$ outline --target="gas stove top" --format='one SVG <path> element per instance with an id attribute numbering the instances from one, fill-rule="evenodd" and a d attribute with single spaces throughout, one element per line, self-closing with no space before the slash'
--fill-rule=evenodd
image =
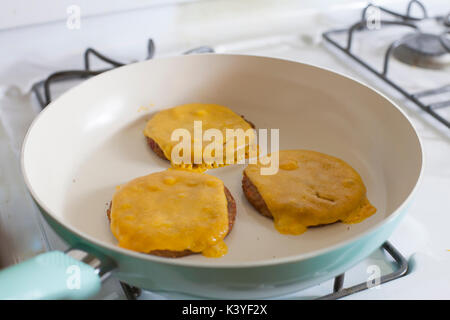
<path id="1" fill-rule="evenodd" d="M 0 224 L 3 228 L 0 233 L 3 244 L 0 257 L 0 265 L 5 266 L 25 259 L 45 250 L 53 249 L 64 250 L 65 246 L 40 217 L 24 186 L 19 183 L 21 176 L 17 161 L 21 140 L 31 119 L 53 99 L 86 78 L 133 61 L 136 56 L 145 52 L 144 59 L 171 54 L 212 52 L 227 53 L 241 53 L 290 59 L 331 69 L 366 83 L 388 95 L 408 114 L 421 137 L 426 154 L 425 176 L 416 200 L 407 216 L 386 245 L 373 253 L 370 257 L 340 277 L 304 291 L 275 299 L 340 298 L 348 293 L 359 292 L 347 297 L 359 299 L 434 298 L 450 298 L 446 284 L 450 279 L 447 271 L 450 266 L 450 242 L 445 229 L 450 220 L 444 213 L 450 209 L 446 196 L 450 187 L 450 172 L 447 164 L 450 157 L 450 134 L 448 129 L 450 92 L 450 66 L 446 62 L 447 52 L 448 16 L 439 14 L 450 11 L 447 1 L 433 1 L 432 5 L 405 1 L 395 7 L 360 4 L 356 6 L 347 6 L 305 14 L 303 27 L 279 27 L 280 33 L 265 35 L 257 34 L 243 38 L 238 37 L 221 39 L 207 38 L 193 45 L 181 44 L 176 50 L 162 46 L 163 50 L 159 53 L 158 37 L 148 41 L 146 50 L 142 50 L 147 37 L 140 35 L 139 46 L 133 46 L 126 55 L 118 46 L 109 44 L 110 50 L 96 50 L 92 45 L 82 56 L 83 43 L 57 58 L 52 54 L 55 64 L 27 57 L 20 70 L 25 75 L 20 82 L 15 78 L 16 87 L 2 85 L 7 77 L 0 72 L 1 144 L 4 153 L 9 155 L 10 170 L 2 172 L 6 182 L 1 187 Z M 189 296 L 166 292 L 149 292 L 130 287 L 111 277 L 104 285 L 98 299 L 152 299 L 193 298 Z M 385 280 L 403 276 L 378 286 L 379 275 Z M 431 286 L 433 290 L 424 292 L 416 289 Z M 426 56 L 424 60 L 417 60 L 417 53 Z M 371 290 L 359 291 L 369 284 Z M 361 25 L 361 17 L 365 17 L 365 27 Z M 355 34 L 348 42 L 350 30 Z M 422 31 L 411 35 L 411 29 Z M 0 33 L 0 38 L 10 36 Z M 13 70 L 14 63 L 7 66 Z"/>
<path id="2" fill-rule="evenodd" d="M 422 69 L 429 71 L 428 76 L 435 77 L 437 82 L 443 80 L 450 70 L 450 41 L 448 37 L 450 30 L 449 13 L 430 17 L 427 12 L 426 7 L 419 1 L 413 0 L 408 3 L 407 8 L 403 14 L 378 6 L 370 4 L 363 9 L 361 20 L 346 28 L 330 30 L 322 34 L 325 40 L 383 81 L 444 125 L 450 128 L 449 117 L 440 113 L 441 109 L 450 106 L 450 86 L 444 82 L 437 87 L 433 87 L 418 91 L 414 87 L 417 81 L 410 82 L 404 81 L 404 77 L 396 77 L 397 74 L 401 76 L 406 73 L 409 65 L 412 73 Z M 355 34 L 362 31 L 378 31 L 378 35 L 365 34 L 363 46 L 375 49 L 372 40 L 380 39 L 380 33 L 387 45 L 383 54 L 378 55 L 384 58 L 379 66 L 372 64 L 368 56 L 359 50 L 353 49 Z M 393 75 L 390 66 L 396 62 L 400 62 L 405 70 L 400 75 L 399 71 Z M 422 11 L 420 17 L 413 16 L 411 12 L 414 4 Z M 437 98 L 438 99 L 427 103 L 426 98 Z M 345 39 L 340 41 L 336 39 L 344 35 Z M 389 33 L 389 37 L 383 37 Z"/>

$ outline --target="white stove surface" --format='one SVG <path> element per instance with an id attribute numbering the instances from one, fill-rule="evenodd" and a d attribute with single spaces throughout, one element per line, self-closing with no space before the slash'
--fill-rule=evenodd
<path id="1" fill-rule="evenodd" d="M 17 262 L 49 249 L 62 249 L 66 247 L 40 217 L 23 184 L 18 163 L 21 142 L 30 122 L 39 111 L 34 95 L 30 91 L 31 84 L 55 71 L 82 68 L 82 52 L 90 45 L 108 56 L 125 62 L 142 59 L 145 55 L 146 42 L 149 36 L 155 39 L 157 52 L 156 56 L 176 54 L 200 45 L 212 45 L 218 52 L 251 54 L 290 59 L 327 68 L 357 79 L 388 95 L 407 113 L 422 139 L 425 155 L 424 177 L 409 212 L 389 240 L 409 261 L 410 271 L 406 276 L 348 297 L 347 299 L 450 299 L 450 237 L 447 232 L 450 221 L 450 130 L 348 58 L 323 43 L 320 33 L 331 28 L 345 27 L 358 19 L 365 2 L 354 2 L 337 7 L 319 10 L 281 9 L 269 12 L 261 10 L 258 17 L 248 15 L 243 8 L 226 10 L 217 20 L 199 19 L 199 13 L 217 10 L 201 2 L 182 6 L 139 11 L 86 19 L 79 31 L 69 31 L 62 25 L 52 24 L 36 27 L 0 31 L 0 41 L 11 44 L 10 51 L 0 63 L 0 149 L 5 156 L 0 170 L 0 267 Z M 390 75 L 414 92 L 450 84 L 450 69 L 436 71 L 412 68 L 392 59 Z M 380 55 L 394 39 L 406 31 L 391 28 L 387 35 L 377 31 L 370 35 L 374 39 L 368 42 L 356 36 L 354 49 L 375 66 L 381 66 Z M 394 264 L 380 249 L 367 259 L 346 273 L 344 287 L 367 281 L 374 265 L 379 267 L 383 276 L 396 268 Z M 333 284 L 331 280 L 317 286 L 297 293 L 275 298 L 292 299 L 310 299 L 331 293 Z M 118 281 L 113 278 L 105 283 L 98 299 L 125 299 Z M 152 299 L 193 298 L 182 294 L 144 291 L 140 298 Z M 450 11 L 448 1 L 430 1 L 425 1 L 430 15 Z M 52 93 L 54 98 L 78 82 L 72 82 L 52 86 Z M 394 8 L 405 9 L 405 1 L 391 1 L 388 5 Z M 439 112 L 450 120 L 450 107 Z M 45 34 L 50 36 L 41 38 L 38 46 L 34 37 Z M 149 34 L 144 30 L 156 30 Z M 205 25 L 210 31 L 205 34 Z"/>

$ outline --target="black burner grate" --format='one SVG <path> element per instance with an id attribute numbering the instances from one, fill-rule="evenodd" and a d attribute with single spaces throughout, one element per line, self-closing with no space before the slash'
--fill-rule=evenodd
<path id="1" fill-rule="evenodd" d="M 94 76 L 121 66 L 125 65 L 126 63 L 119 62 L 112 59 L 91 48 L 87 48 L 84 53 L 84 69 L 78 70 L 67 70 L 56 72 L 50 75 L 45 79 L 36 83 L 32 87 L 32 91 L 34 92 L 41 107 L 44 108 L 52 101 L 51 95 L 50 86 L 55 83 L 68 80 L 79 79 L 86 79 L 92 76 Z M 110 67 L 108 68 L 96 70 L 92 70 L 90 60 L 93 55 L 100 60 L 110 65 Z M 185 52 L 183 54 L 189 54 L 212 53 L 215 51 L 211 48 L 206 46 L 198 47 Z M 150 38 L 147 43 L 147 55 L 146 60 L 152 59 L 154 55 L 155 49 L 154 41 Z"/>
<path id="2" fill-rule="evenodd" d="M 388 76 L 389 62 L 396 48 L 407 45 L 409 38 L 405 37 L 393 42 L 387 49 L 385 53 L 382 72 L 376 70 L 361 58 L 354 54 L 351 49 L 352 49 L 353 36 L 356 31 L 365 31 L 370 32 L 368 26 L 371 22 L 367 20 L 367 12 L 369 8 L 376 8 L 385 13 L 392 16 L 394 20 L 383 20 L 379 21 L 381 27 L 390 25 L 405 26 L 414 30 L 413 36 L 421 32 L 416 23 L 426 19 L 433 19 L 441 23 L 447 29 L 450 25 L 449 20 L 450 14 L 445 16 L 429 17 L 423 4 L 417 0 L 413 0 L 408 3 L 406 14 L 401 14 L 382 7 L 371 4 L 367 5 L 363 11 L 361 20 L 352 25 L 348 28 L 340 29 L 334 29 L 323 33 L 322 35 L 325 40 L 360 64 L 368 70 L 383 80 L 398 91 L 404 96 L 450 129 L 450 121 L 441 116 L 437 111 L 438 109 L 450 106 L 450 100 L 442 101 L 429 104 L 423 102 L 421 98 L 450 92 L 450 83 L 441 87 L 416 93 L 410 93 L 394 81 Z M 441 34 L 436 36 L 440 38 L 442 49 L 447 51 L 447 56 L 450 51 L 450 46 L 447 37 L 450 32 L 448 29 Z M 413 5 L 417 5 L 421 9 L 423 14 L 420 18 L 411 16 L 411 9 Z M 333 37 L 340 34 L 347 34 L 347 41 L 345 46 L 338 43 Z"/>
<path id="3" fill-rule="evenodd" d="M 408 270 L 408 263 L 407 261 L 392 244 L 387 241 L 380 247 L 392 257 L 396 264 L 396 270 L 379 278 L 379 285 L 396 279 L 405 276 Z M 369 284 L 365 282 L 346 288 L 344 288 L 344 274 L 341 274 L 334 279 L 333 293 L 317 298 L 317 300 L 335 300 L 369 289 Z M 128 299 L 137 300 L 141 294 L 141 289 L 122 283 L 122 287 L 125 292 Z"/>
<path id="4" fill-rule="evenodd" d="M 380 278 L 380 285 L 387 282 L 394 280 L 403 276 L 407 274 L 408 268 L 408 263 L 406 259 L 400 254 L 398 250 L 394 247 L 387 241 L 380 247 L 386 252 L 393 258 L 397 265 L 397 269 L 391 273 L 385 275 Z M 331 294 L 318 298 L 320 300 L 330 300 L 342 298 L 361 291 L 369 289 L 368 283 L 365 282 L 346 288 L 343 287 L 344 283 L 344 273 L 335 278 L 333 292 Z"/>

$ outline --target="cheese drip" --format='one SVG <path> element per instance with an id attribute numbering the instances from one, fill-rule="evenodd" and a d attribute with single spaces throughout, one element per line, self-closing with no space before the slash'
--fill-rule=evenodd
<path id="1" fill-rule="evenodd" d="M 161 111 L 154 115 L 148 122 L 144 131 L 144 135 L 154 140 L 162 150 L 166 158 L 170 160 L 173 167 L 177 168 L 200 171 L 220 167 L 226 165 L 226 129 L 241 129 L 245 131 L 253 127 L 241 117 L 228 108 L 220 105 L 210 104 L 193 103 L 179 106 Z M 202 121 L 202 133 L 209 129 L 217 129 L 222 133 L 223 139 L 223 159 L 222 163 L 212 162 L 209 163 L 202 160 L 202 163 L 194 163 L 194 121 Z M 191 159 L 190 163 L 175 164 L 172 160 L 172 150 L 180 141 L 171 141 L 171 136 L 174 130 L 183 128 L 189 131 L 191 138 Z M 234 163 L 243 158 L 238 158 L 238 150 L 244 149 L 244 158 L 248 157 L 249 150 L 250 146 L 255 147 L 256 136 L 253 131 L 250 137 L 241 142 L 234 138 L 234 148 L 230 150 L 228 159 L 234 159 Z M 206 146 L 212 143 L 212 141 L 202 141 L 202 155 Z"/>
<path id="2" fill-rule="evenodd" d="M 227 247 L 223 240 L 228 232 L 228 205 L 224 190 L 223 182 L 218 178 L 205 174 L 172 169 L 137 178 L 120 187 L 113 196 L 111 210 L 111 231 L 118 241 L 120 247 L 140 252 L 149 253 L 155 250 L 163 250 L 180 251 L 189 250 L 200 253 L 208 257 L 220 257 L 227 253 Z"/>
<path id="3" fill-rule="evenodd" d="M 372 206 L 366 196 L 366 189 L 360 176 L 353 168 L 343 161 L 337 158 L 317 152 L 304 150 L 285 150 L 279 152 L 279 172 L 274 175 L 260 175 L 261 164 L 250 165 L 245 169 L 245 173 L 257 189 L 273 216 L 275 227 L 280 233 L 298 235 L 306 231 L 307 227 L 328 224 L 340 221 L 347 223 L 359 223 L 376 212 L 376 208 Z"/>

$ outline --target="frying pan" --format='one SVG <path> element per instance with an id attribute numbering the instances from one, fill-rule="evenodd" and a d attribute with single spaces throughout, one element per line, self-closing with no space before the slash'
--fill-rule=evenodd
<path id="1" fill-rule="evenodd" d="M 378 92 L 348 77 L 317 67 L 296 62 L 271 58 L 240 55 L 208 54 L 157 59 L 125 66 L 94 77 L 69 91 L 48 106 L 33 122 L 24 141 L 22 155 L 22 170 L 27 187 L 49 224 L 72 248 L 66 252 L 49 252 L 0 272 L 0 298 L 84 298 L 94 295 L 99 290 L 102 278 L 111 273 L 120 280 L 140 288 L 180 292 L 209 298 L 265 298 L 300 290 L 336 276 L 365 258 L 388 238 L 405 213 L 422 173 L 422 148 L 416 132 L 404 113 L 391 101 Z M 147 146 L 143 133 L 146 121 L 159 110 L 191 102 L 213 103 L 227 106 L 255 124 L 257 128 L 279 128 L 280 149 L 310 149 L 336 156 L 346 161 L 360 173 L 368 191 L 368 197 L 377 209 L 377 213 L 359 224 L 347 225 L 340 223 L 311 229 L 299 236 L 282 235 L 275 230 L 273 222 L 257 213 L 244 197 L 241 187 L 243 165 L 235 165 L 207 171 L 223 180 L 237 202 L 237 217 L 234 229 L 226 239 L 229 251 L 223 258 L 208 258 L 198 255 L 174 259 L 153 256 L 120 248 L 110 231 L 105 211 L 117 186 L 136 177 L 167 169 L 169 163 L 158 158 Z"/>

